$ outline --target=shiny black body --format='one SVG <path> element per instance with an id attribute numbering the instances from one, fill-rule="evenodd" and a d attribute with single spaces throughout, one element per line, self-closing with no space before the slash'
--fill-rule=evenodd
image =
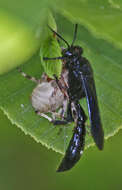
<path id="1" fill-rule="evenodd" d="M 83 110 L 78 102 L 79 101 L 75 101 L 76 114 L 77 116 L 76 127 L 74 128 L 74 132 L 67 149 L 64 157 L 57 171 L 58 172 L 60 172 L 68 170 L 72 168 L 80 158 L 83 152 L 85 143 L 85 136 L 86 132 L 85 123 L 86 119 L 87 119 Z"/>
<path id="2" fill-rule="evenodd" d="M 86 132 L 85 125 L 87 118 L 79 102 L 79 100 L 85 97 L 86 97 L 88 108 L 90 123 L 91 133 L 95 143 L 96 143 L 97 147 L 101 150 L 103 149 L 104 139 L 104 133 L 102 127 L 99 110 L 97 98 L 95 85 L 92 68 L 88 60 L 82 56 L 83 52 L 83 49 L 79 46 L 74 46 L 73 44 L 75 40 L 77 31 L 77 26 L 76 24 L 75 29 L 74 38 L 71 46 L 58 34 L 54 31 L 50 29 L 69 46 L 65 49 L 62 52 L 62 57 L 60 58 L 51 58 L 54 59 L 63 59 L 65 63 L 64 66 L 68 71 L 68 87 L 67 91 L 69 98 L 69 104 L 67 110 L 67 116 L 65 119 L 66 122 L 58 121 L 53 121 L 54 124 L 64 124 L 73 121 L 75 121 L 76 126 L 75 126 L 73 135 L 70 141 L 69 145 L 67 149 L 64 157 L 57 171 L 60 172 L 68 170 L 74 166 L 75 164 L 80 158 L 83 152 L 84 147 L 85 143 L 85 136 Z M 49 58 L 45 58 L 45 60 L 47 59 Z"/>

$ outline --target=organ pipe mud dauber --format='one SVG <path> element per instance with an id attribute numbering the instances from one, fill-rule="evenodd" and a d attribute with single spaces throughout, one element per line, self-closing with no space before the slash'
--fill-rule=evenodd
<path id="1" fill-rule="evenodd" d="M 69 144 L 64 157 L 57 171 L 60 172 L 68 170 L 74 166 L 75 164 L 80 158 L 83 152 L 85 143 L 85 136 L 86 132 L 85 125 L 87 118 L 87 117 L 84 111 L 79 102 L 79 100 L 85 97 L 86 97 L 88 108 L 90 123 L 91 133 L 95 143 L 96 143 L 97 147 L 101 150 L 103 149 L 104 139 L 104 133 L 102 127 L 101 121 L 98 104 L 95 85 L 92 68 L 89 62 L 86 58 L 82 56 L 83 52 L 83 51 L 82 47 L 78 46 L 74 46 L 74 43 L 76 39 L 77 29 L 77 25 L 76 23 L 75 28 L 73 40 L 71 45 L 69 45 L 67 41 L 61 36 L 51 28 L 49 27 L 52 32 L 56 35 L 62 40 L 64 41 L 67 46 L 67 48 L 62 51 L 62 57 L 52 58 L 44 58 L 44 60 L 51 60 L 62 59 L 65 64 L 65 68 L 68 72 L 68 86 L 67 91 L 69 99 L 68 103 L 67 112 L 67 116 L 64 121 L 66 121 L 64 123 L 68 123 L 68 122 L 75 121 L 76 125 L 74 129 L 74 132 Z M 62 121 L 53 121 L 54 124 L 63 124 L 63 123 Z M 58 85 L 58 80 L 56 76 L 55 77 Z"/>
<path id="2" fill-rule="evenodd" d="M 77 25 L 76 23 L 73 40 L 70 46 L 67 41 L 61 36 L 51 28 L 49 27 L 52 32 L 58 37 L 66 43 L 67 48 L 62 50 L 62 57 L 48 58 L 44 57 L 43 60 L 52 60 L 61 59 L 63 63 L 63 67 L 60 79 L 59 79 L 54 75 L 55 79 L 50 79 L 49 81 L 48 76 L 42 77 L 41 81 L 27 75 L 20 70 L 23 76 L 37 83 L 37 87 L 33 90 L 31 98 L 32 104 L 37 114 L 46 118 L 55 125 L 64 125 L 70 122 L 75 122 L 75 126 L 74 130 L 73 135 L 70 141 L 64 157 L 57 171 L 60 172 L 68 170 L 72 168 L 77 162 L 80 158 L 82 154 L 84 149 L 85 141 L 86 128 L 85 128 L 87 117 L 82 107 L 79 102 L 79 100 L 86 97 L 88 108 L 90 123 L 90 127 L 92 136 L 97 147 L 101 150 L 103 149 L 104 139 L 104 133 L 102 127 L 99 110 L 94 79 L 92 70 L 91 66 L 89 62 L 86 58 L 82 56 L 83 52 L 82 47 L 78 46 L 73 46 L 76 39 L 77 29 Z M 53 119 L 46 115 L 45 112 L 49 112 L 53 113 Z M 59 113 L 60 114 L 56 113 L 57 108 L 62 107 Z M 57 115 L 60 115 L 61 120 L 57 120 Z M 66 111 L 66 116 L 64 115 Z"/>

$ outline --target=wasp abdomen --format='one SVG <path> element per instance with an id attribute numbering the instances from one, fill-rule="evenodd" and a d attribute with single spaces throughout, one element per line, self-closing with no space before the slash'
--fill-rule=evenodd
<path id="1" fill-rule="evenodd" d="M 76 126 L 74 130 L 74 132 L 69 144 L 68 149 L 67 147 L 66 153 L 57 171 L 58 172 L 60 172 L 68 170 L 72 168 L 80 158 L 83 152 L 85 143 L 85 137 L 86 131 L 85 126 L 85 122 L 87 118 L 83 110 L 78 102 L 75 102 L 74 107 L 74 108 L 76 112 Z"/>
<path id="2" fill-rule="evenodd" d="M 77 125 L 77 126 L 74 130 L 74 131 L 73 135 L 71 139 L 65 155 L 57 171 L 58 172 L 60 172 L 68 170 L 72 168 L 80 158 L 83 153 L 85 142 L 85 136 L 86 132 L 84 123 L 80 121 L 80 123 L 78 120 Z"/>

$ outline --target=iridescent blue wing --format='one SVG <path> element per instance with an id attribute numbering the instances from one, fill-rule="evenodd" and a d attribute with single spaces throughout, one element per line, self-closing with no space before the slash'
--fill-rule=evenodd
<path id="1" fill-rule="evenodd" d="M 101 120 L 100 115 L 98 104 L 98 102 L 96 92 L 95 84 L 93 76 L 93 73 L 90 65 L 88 63 L 84 68 L 80 78 L 81 78 L 82 83 L 85 93 L 87 101 L 89 116 L 91 127 L 91 133 L 96 144 L 99 149 L 101 150 L 103 149 L 104 139 L 104 132 L 103 132 Z"/>

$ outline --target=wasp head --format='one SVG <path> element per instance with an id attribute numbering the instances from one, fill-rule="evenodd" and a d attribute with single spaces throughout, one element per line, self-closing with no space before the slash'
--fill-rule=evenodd
<path id="1" fill-rule="evenodd" d="M 68 47 L 68 48 L 63 50 L 62 53 L 63 57 L 70 58 L 74 57 L 78 57 L 82 55 L 83 51 L 83 49 L 79 46 L 72 46 Z"/>

